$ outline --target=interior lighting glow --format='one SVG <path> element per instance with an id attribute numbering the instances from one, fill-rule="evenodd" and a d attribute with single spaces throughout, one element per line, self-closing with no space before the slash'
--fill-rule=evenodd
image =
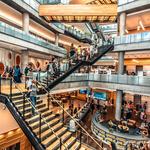
<path id="1" fill-rule="evenodd" d="M 0 139 L 4 138 L 5 135 L 3 133 L 1 136 L 0 134 Z"/>
<path id="2" fill-rule="evenodd" d="M 137 26 L 137 31 L 141 30 L 140 29 L 140 26 Z"/>
<path id="3" fill-rule="evenodd" d="M 142 22 L 143 21 L 139 21 L 139 24 L 144 31 L 145 29 L 145 28 Z"/>
<path id="4" fill-rule="evenodd" d="M 128 34 L 129 33 L 127 29 L 124 31 Z"/>
<path id="5" fill-rule="evenodd" d="M 12 131 L 8 132 L 8 135 L 12 135 L 14 132 L 15 131 Z"/>
<path id="6" fill-rule="evenodd" d="M 139 61 L 135 59 L 132 59 L 133 62 L 139 63 Z"/>

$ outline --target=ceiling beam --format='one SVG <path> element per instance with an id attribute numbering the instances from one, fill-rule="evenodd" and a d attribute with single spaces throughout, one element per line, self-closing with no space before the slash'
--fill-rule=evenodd
<path id="1" fill-rule="evenodd" d="M 39 10 L 39 15 L 42 16 L 117 16 L 117 5 L 115 4 L 109 4 L 105 5 L 40 5 Z"/>

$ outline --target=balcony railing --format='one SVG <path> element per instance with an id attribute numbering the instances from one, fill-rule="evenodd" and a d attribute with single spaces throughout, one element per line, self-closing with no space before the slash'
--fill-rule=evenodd
<path id="1" fill-rule="evenodd" d="M 99 26 L 100 29 L 105 32 L 106 31 L 115 31 L 113 30 L 117 31 L 117 24 L 112 24 L 114 25 L 103 25 Z"/>
<path id="2" fill-rule="evenodd" d="M 113 83 L 121 84 L 134 85 L 146 86 L 150 86 L 150 76 L 139 76 L 123 75 L 114 75 L 98 74 L 89 74 L 89 79 L 92 81 L 100 82 Z"/>
<path id="3" fill-rule="evenodd" d="M 9 25 L 3 22 L 0 22 L 0 32 L 11 36 L 25 41 L 38 45 L 43 47 L 54 51 L 57 52 L 64 54 L 68 53 L 67 52 L 64 48 L 59 47 L 54 44 L 50 43 L 50 42 L 45 40 L 41 38 L 36 36 L 29 33 L 25 33 L 25 32 L 19 29 Z"/>
<path id="4" fill-rule="evenodd" d="M 127 4 L 133 2 L 134 1 L 138 1 L 136 0 L 118 0 L 118 4 L 119 6 Z"/>
<path id="5" fill-rule="evenodd" d="M 44 4 L 68 4 L 69 2 L 69 0 L 37 0 L 39 3 Z"/>
<path id="6" fill-rule="evenodd" d="M 91 39 L 92 37 L 93 36 L 89 33 L 82 33 L 78 30 L 73 28 L 74 27 L 68 27 L 61 23 L 53 23 L 54 25 L 62 30 L 68 31 L 69 32 L 75 36 L 81 39 L 88 38 L 86 39 Z"/>
<path id="7" fill-rule="evenodd" d="M 124 44 L 128 44 L 142 42 L 150 41 L 150 32 L 144 32 L 136 34 L 132 34 L 121 36 L 119 36 L 115 37 L 115 39 L 114 44 L 117 45 Z"/>
<path id="8" fill-rule="evenodd" d="M 150 85 L 150 76 L 140 76 L 124 75 L 120 75 L 114 74 L 110 75 L 104 74 L 85 73 L 79 74 L 81 73 L 75 73 L 71 75 L 64 80 L 63 79 L 62 83 L 73 82 L 81 82 L 79 83 L 86 82 L 100 82 L 111 83 L 120 84 L 131 85 L 144 86 L 149 87 Z M 34 80 L 38 74 L 38 78 L 39 76 L 41 81 L 45 78 L 47 77 L 47 73 L 45 72 L 36 72 L 33 74 Z"/>

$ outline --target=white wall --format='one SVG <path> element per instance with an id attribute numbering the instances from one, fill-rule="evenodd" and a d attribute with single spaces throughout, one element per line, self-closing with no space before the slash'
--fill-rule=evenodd
<path id="1" fill-rule="evenodd" d="M 0 119 L 1 117 L 0 126 L 0 134 L 5 133 L 11 130 L 17 129 L 19 127 L 17 123 L 14 118 L 13 118 L 11 114 L 7 108 L 4 110 L 3 111 L 3 106 L 4 106 L 1 102 L 0 105 Z"/>

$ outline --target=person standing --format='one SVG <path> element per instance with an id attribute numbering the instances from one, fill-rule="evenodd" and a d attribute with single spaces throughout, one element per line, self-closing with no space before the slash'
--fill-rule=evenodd
<path id="1" fill-rule="evenodd" d="M 69 55 L 70 59 L 74 59 L 76 51 L 75 53 L 75 49 L 73 44 L 72 42 L 70 49 L 70 54 Z"/>
<path id="2" fill-rule="evenodd" d="M 79 45 L 77 49 L 78 59 L 79 61 L 81 58 L 81 46 Z"/>
<path id="3" fill-rule="evenodd" d="M 37 97 L 37 94 L 38 88 L 37 88 L 34 80 L 32 80 L 32 83 L 29 88 L 30 98 L 32 105 L 32 115 L 35 115 L 35 109 Z"/>
<path id="4" fill-rule="evenodd" d="M 27 64 L 24 70 L 24 74 L 26 78 L 27 77 L 29 72 L 29 68 Z"/>
<path id="5" fill-rule="evenodd" d="M 18 64 L 14 69 L 14 79 L 16 83 L 21 83 L 21 78 L 22 74 L 19 66 Z"/>

